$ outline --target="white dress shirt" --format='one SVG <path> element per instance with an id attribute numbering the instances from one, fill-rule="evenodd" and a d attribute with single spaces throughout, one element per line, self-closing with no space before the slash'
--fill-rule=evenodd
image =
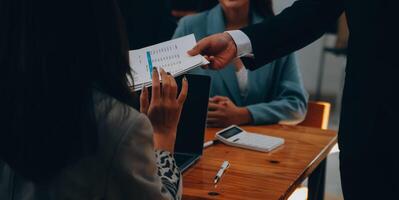
<path id="1" fill-rule="evenodd" d="M 233 30 L 231 31 L 226 31 L 233 39 L 236 45 L 237 49 L 237 57 L 253 57 L 252 51 L 252 47 L 251 42 L 249 38 L 245 33 L 240 30 Z"/>
<path id="2" fill-rule="evenodd" d="M 244 67 L 238 70 L 240 71 L 236 71 L 236 74 L 238 85 L 240 92 L 241 97 L 244 98 L 247 96 L 248 92 L 248 70 Z"/>
<path id="3" fill-rule="evenodd" d="M 233 39 L 236 45 L 237 49 L 237 57 L 249 57 L 253 56 L 252 51 L 252 46 L 250 40 L 247 35 L 240 30 L 234 30 L 232 31 L 226 31 Z M 243 67 L 238 71 L 236 73 L 237 79 L 241 97 L 245 98 L 247 94 L 248 77 L 248 73 L 247 68 Z"/>

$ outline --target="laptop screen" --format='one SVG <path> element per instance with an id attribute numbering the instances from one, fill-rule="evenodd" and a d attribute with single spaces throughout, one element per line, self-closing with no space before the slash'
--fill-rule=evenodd
<path id="1" fill-rule="evenodd" d="M 175 147 L 175 152 L 189 154 L 202 155 L 207 115 L 210 86 L 211 81 L 209 76 L 200 75 L 186 74 L 188 81 L 188 85 L 189 85 L 187 98 L 184 104 L 179 123 L 177 133 Z M 184 77 L 182 76 L 176 78 L 177 83 L 180 89 L 181 87 L 181 79 Z"/>

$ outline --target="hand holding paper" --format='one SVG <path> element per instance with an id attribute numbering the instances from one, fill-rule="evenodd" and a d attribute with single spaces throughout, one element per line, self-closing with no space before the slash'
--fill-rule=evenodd
<path id="1" fill-rule="evenodd" d="M 201 55 L 206 55 L 210 62 L 209 68 L 213 69 L 218 70 L 223 68 L 229 64 L 233 59 L 237 57 L 237 48 L 235 43 L 233 39 L 229 34 L 225 32 L 226 33 L 221 33 L 209 36 L 199 41 L 192 49 L 187 52 L 192 56 Z"/>
<path id="2" fill-rule="evenodd" d="M 158 73 L 155 67 L 152 77 L 153 85 L 150 99 L 149 93 L 147 88 L 144 88 L 140 96 L 140 111 L 146 115 L 147 115 L 151 122 L 154 132 L 153 141 L 154 139 L 154 147 L 157 149 L 173 152 L 174 148 L 178 124 L 181 113 L 188 91 L 188 84 L 187 79 L 183 78 L 181 93 L 178 93 L 177 83 L 173 77 L 161 69 L 159 73 Z M 160 74 L 164 83 L 161 86 L 159 79 L 160 79 L 159 75 Z"/>
<path id="3" fill-rule="evenodd" d="M 209 63 L 202 55 L 191 56 L 186 53 L 196 45 L 196 41 L 194 35 L 192 34 L 183 37 L 161 43 L 151 46 L 136 50 L 129 51 L 130 64 L 133 77 L 134 91 L 140 90 L 144 86 L 150 86 L 152 83 L 151 79 L 153 70 L 155 67 L 164 69 L 165 71 L 170 73 L 174 77 L 178 76 L 192 69 Z"/>

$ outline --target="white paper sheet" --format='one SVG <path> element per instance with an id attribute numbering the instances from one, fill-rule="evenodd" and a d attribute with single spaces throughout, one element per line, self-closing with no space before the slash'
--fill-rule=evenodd
<path id="1" fill-rule="evenodd" d="M 141 89 L 143 85 L 151 85 L 151 81 L 152 73 L 154 67 L 161 68 L 175 76 L 182 74 L 194 68 L 208 63 L 206 59 L 200 55 L 194 56 L 190 56 L 186 53 L 195 46 L 196 42 L 194 35 L 195 34 L 191 34 L 183 37 L 161 43 L 151 46 L 136 50 L 129 51 L 130 64 L 132 71 L 134 82 L 135 90 Z"/>

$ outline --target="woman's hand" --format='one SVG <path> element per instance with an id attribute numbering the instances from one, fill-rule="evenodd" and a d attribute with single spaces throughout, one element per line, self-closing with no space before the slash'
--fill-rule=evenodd
<path id="1" fill-rule="evenodd" d="M 148 116 L 152 124 L 154 131 L 154 145 L 155 149 L 166 150 L 170 152 L 174 152 L 174 147 L 177 128 L 183 105 L 187 96 L 188 87 L 188 83 L 186 78 L 183 79 L 182 88 L 178 97 L 177 98 L 178 88 L 175 79 L 170 75 L 168 75 L 162 68 L 160 71 L 162 81 L 162 85 L 160 84 L 159 77 L 157 70 L 154 67 L 152 78 L 152 87 L 151 102 L 149 102 L 148 92 L 147 88 L 143 88 L 140 98 L 140 102 L 141 106 L 140 111 Z"/>
<path id="2" fill-rule="evenodd" d="M 209 102 L 208 113 L 207 123 L 208 127 L 226 127 L 234 124 L 239 125 L 247 124 L 252 122 L 252 118 L 250 113 L 247 108 L 243 107 L 238 107 L 227 97 L 219 96 L 215 96 L 217 97 L 210 98 Z"/>

